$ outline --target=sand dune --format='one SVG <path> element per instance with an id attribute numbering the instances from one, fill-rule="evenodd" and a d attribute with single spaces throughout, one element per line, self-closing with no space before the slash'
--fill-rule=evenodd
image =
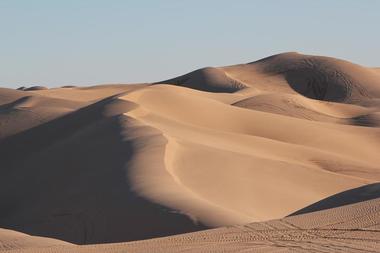
<path id="1" fill-rule="evenodd" d="M 224 249 L 230 250 L 252 237 L 252 245 L 261 232 L 251 232 L 244 236 L 239 234 L 247 224 L 286 217 L 292 214 L 313 213 L 285 218 L 285 222 L 326 217 L 337 224 L 342 221 L 340 213 L 362 209 L 370 214 L 379 208 L 379 200 L 364 201 L 379 197 L 377 183 L 380 179 L 380 127 L 380 76 L 378 71 L 334 58 L 285 53 L 250 63 L 216 68 L 204 68 L 163 82 L 128 85 L 123 84 L 24 90 L 0 89 L 0 227 L 78 244 L 132 241 L 189 232 L 223 226 L 242 226 L 201 232 L 192 239 L 165 239 L 162 245 L 184 243 L 183 247 L 217 250 L 217 238 L 236 232 L 238 240 Z M 280 235 L 295 240 L 303 233 L 299 226 L 280 234 L 281 227 L 269 225 L 270 235 L 265 239 L 276 243 Z M 308 225 L 305 234 L 318 238 L 307 246 L 325 243 L 318 235 L 320 226 Z M 27 240 L 18 244 L 7 243 L 8 239 L 1 240 L 4 248 L 28 248 L 30 236 Z M 146 247 L 132 244 L 111 247 L 117 252 L 125 247 L 138 251 Z M 79 250 L 100 250 L 107 246 L 93 246 Z M 201 243 L 203 235 L 213 241 L 210 245 Z M 335 207 L 339 215 L 332 211 L 313 212 Z M 253 223 L 253 229 L 268 223 Z M 263 252 L 275 246 L 264 244 Z M 162 247 L 154 242 L 147 248 Z M 365 229 L 364 220 L 356 229 Z M 373 247 L 371 243 L 364 242 L 364 248 Z M 332 229 L 326 236 L 337 236 Z M 353 208 L 338 208 L 353 203 Z M 370 231 L 368 236 L 374 236 L 377 232 Z"/>

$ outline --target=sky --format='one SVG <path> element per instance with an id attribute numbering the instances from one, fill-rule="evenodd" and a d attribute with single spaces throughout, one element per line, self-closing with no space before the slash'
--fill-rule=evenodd
<path id="1" fill-rule="evenodd" d="M 230 65 L 254 61 L 267 56 L 283 52 L 294 51 L 307 54 L 324 55 L 345 59 L 366 66 L 380 66 L 380 0 L 291 0 L 285 1 L 264 0 L 260 1 L 248 0 L 225 1 L 221 0 L 150 0 L 63 0 L 0 0 L 0 86 L 14 88 L 22 86 L 40 85 L 50 87 L 57 87 L 65 85 L 90 85 L 110 83 L 134 83 L 158 81 L 178 76 L 202 67 Z"/>

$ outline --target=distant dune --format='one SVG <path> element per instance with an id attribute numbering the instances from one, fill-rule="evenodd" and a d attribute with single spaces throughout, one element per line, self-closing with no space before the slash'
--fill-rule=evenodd
<path id="1" fill-rule="evenodd" d="M 338 59 L 294 53 L 284 53 L 249 63 L 217 68 L 207 67 L 163 82 L 127 85 L 121 84 L 82 87 L 66 86 L 61 88 L 25 87 L 19 90 L 0 88 L 0 204 L 0 250 L 14 250 L 18 252 L 172 252 L 187 250 L 208 252 L 250 250 L 257 252 L 290 251 L 296 249 L 300 252 L 379 251 L 380 167 L 380 73 L 377 68 L 368 68 Z M 206 231 L 140 242 L 82 246 L 69 245 L 125 242 L 199 231 Z"/>

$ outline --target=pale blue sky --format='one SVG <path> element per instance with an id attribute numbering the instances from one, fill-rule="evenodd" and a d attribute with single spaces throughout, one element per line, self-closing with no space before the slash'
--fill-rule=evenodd
<path id="1" fill-rule="evenodd" d="M 88 0 L 0 0 L 0 87 L 14 87 L 34 85 L 42 85 L 52 87 L 71 84 L 82 85 L 105 83 L 125 83 L 157 81 L 183 74 L 201 67 L 228 65 L 253 61 L 276 53 L 288 51 L 331 56 L 346 59 L 366 66 L 380 66 L 380 1 L 372 0 L 338 0 L 242 1 L 206 0 L 192 1 L 170 0 L 164 1 Z"/>

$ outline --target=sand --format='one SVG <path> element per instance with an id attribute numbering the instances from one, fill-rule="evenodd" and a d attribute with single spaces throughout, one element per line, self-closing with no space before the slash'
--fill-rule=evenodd
<path id="1" fill-rule="evenodd" d="M 378 224 L 380 165 L 380 74 L 376 68 L 368 68 L 334 58 L 285 53 L 246 64 L 197 70 L 179 77 L 156 83 L 126 85 L 122 84 L 46 89 L 25 88 L 21 90 L 0 88 L 0 228 L 0 248 L 39 253 L 44 248 L 52 252 L 84 251 L 113 252 L 182 251 L 223 251 L 254 250 L 258 252 L 298 250 L 305 253 L 313 249 L 325 252 L 379 250 Z M 205 231 L 142 242 L 126 242 L 199 231 Z M 94 246 L 74 246 L 65 244 L 98 244 Z"/>
<path id="2" fill-rule="evenodd" d="M 379 234 L 380 230 L 380 204 L 380 198 L 376 199 L 302 215 L 263 222 L 259 222 L 238 226 L 232 226 L 173 236 L 127 243 L 104 244 L 77 246 L 58 244 L 47 246 L 33 246 L 22 249 L 15 249 L 9 252 L 31 253 L 40 252 L 58 253 L 75 252 L 104 252 L 115 253 L 130 252 L 134 253 L 153 252 L 306 252 L 379 252 L 380 246 Z M 30 238 L 36 241 L 41 238 Z"/>

